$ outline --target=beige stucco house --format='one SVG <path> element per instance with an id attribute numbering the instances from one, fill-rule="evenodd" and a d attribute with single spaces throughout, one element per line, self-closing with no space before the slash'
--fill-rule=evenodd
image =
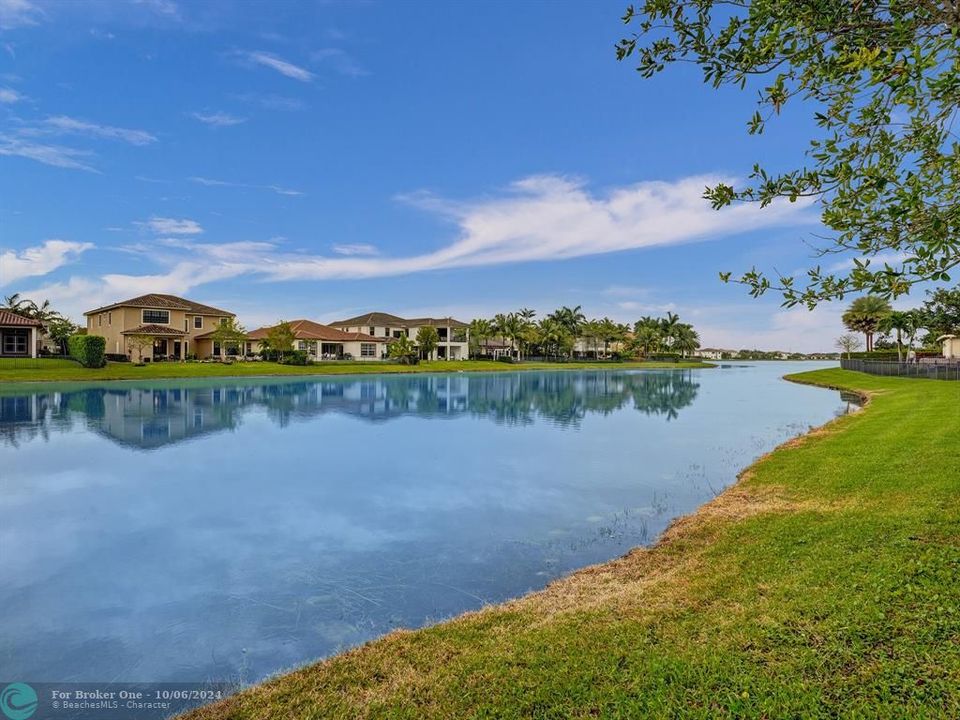
<path id="1" fill-rule="evenodd" d="M 947 359 L 960 360 L 960 336 L 952 334 L 947 334 L 937 338 L 937 341 L 942 343 L 943 351 L 943 356 Z"/>
<path id="2" fill-rule="evenodd" d="M 144 361 L 175 359 L 221 357 L 228 352 L 210 337 L 219 323 L 236 315 L 231 312 L 172 295 L 151 293 L 85 312 L 88 334 L 106 338 L 106 354 L 111 355 L 124 355 L 138 361 L 138 350 L 130 343 L 133 336 L 153 338 L 153 342 L 142 349 Z"/>
<path id="3" fill-rule="evenodd" d="M 7 358 L 37 357 L 40 336 L 43 329 L 42 323 L 37 320 L 27 318 L 7 310 L 0 310 L 0 357 Z"/>
<path id="4" fill-rule="evenodd" d="M 334 328 L 349 333 L 359 333 L 370 337 L 390 340 L 405 336 L 415 342 L 419 329 L 427 325 L 436 328 L 439 338 L 438 346 L 427 359 L 449 359 L 454 360 L 467 359 L 469 355 L 469 324 L 451 318 L 425 318 L 407 319 L 381 312 L 373 312 L 329 324 Z"/>
<path id="5" fill-rule="evenodd" d="M 367 361 L 384 359 L 387 354 L 387 347 L 393 338 L 383 337 L 373 337 L 365 333 L 348 332 L 305 319 L 288 322 L 294 334 L 294 348 L 306 352 L 312 361 L 348 359 Z M 261 327 L 247 334 L 246 352 L 250 354 L 257 353 L 263 348 L 261 343 L 275 326 Z"/>

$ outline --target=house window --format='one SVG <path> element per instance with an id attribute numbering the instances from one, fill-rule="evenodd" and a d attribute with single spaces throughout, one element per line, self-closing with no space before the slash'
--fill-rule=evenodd
<path id="1" fill-rule="evenodd" d="M 302 340 L 298 342 L 298 349 L 301 351 L 306 351 L 307 349 L 307 342 Z"/>
<path id="2" fill-rule="evenodd" d="M 362 357 L 376 357 L 376 343 L 361 343 L 360 353 Z"/>
<path id="3" fill-rule="evenodd" d="M 370 326 L 368 329 L 368 334 L 372 336 L 375 336 L 375 328 L 374 326 Z"/>
<path id="4" fill-rule="evenodd" d="M 108 320 L 108 325 L 112 325 L 112 312 L 108 312 L 107 316 Z"/>
<path id="5" fill-rule="evenodd" d="M 221 352 L 221 345 L 219 341 L 213 341 L 213 345 L 212 354 L 215 356 L 220 356 Z"/>
<path id="6" fill-rule="evenodd" d="M 168 325 L 170 320 L 169 311 L 165 310 L 142 310 L 142 322 L 145 324 L 157 324 Z"/>
<path id="7" fill-rule="evenodd" d="M 194 329 L 203 329 L 203 316 L 194 316 L 193 323 Z"/>
<path id="8" fill-rule="evenodd" d="M 102 326 L 103 315 L 99 313 L 98 318 L 98 327 L 101 326 Z"/>
<path id="9" fill-rule="evenodd" d="M 27 335 L 26 331 L 6 331 L 3 335 L 3 354 L 26 354 L 27 350 Z"/>

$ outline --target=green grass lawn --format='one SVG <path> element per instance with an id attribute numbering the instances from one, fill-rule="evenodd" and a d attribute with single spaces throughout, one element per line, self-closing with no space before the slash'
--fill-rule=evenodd
<path id="1" fill-rule="evenodd" d="M 190 714 L 191 720 L 233 718 L 285 719 L 382 717 L 389 718 L 715 718 L 911 718 L 960 718 L 960 383 L 875 377 L 837 369 L 796 375 L 799 381 L 870 392 L 869 407 L 775 451 L 751 467 L 738 483 L 696 513 L 676 523 L 652 550 L 637 549 L 622 559 L 581 571 L 530 596 L 418 631 L 397 632 L 352 651 L 283 676 Z"/>
<path id="2" fill-rule="evenodd" d="M 505 371 L 543 369 L 613 369 L 714 367 L 708 363 L 694 362 L 673 363 L 651 362 L 582 362 L 556 363 L 526 362 L 517 364 L 489 361 L 444 361 L 424 362 L 416 366 L 376 362 L 326 362 L 305 366 L 282 365 L 270 362 L 239 362 L 231 364 L 191 362 L 183 363 L 172 362 L 154 363 L 138 366 L 131 363 L 108 363 L 106 367 L 95 369 L 85 368 L 70 360 L 18 360 L 0 359 L 0 382 L 90 381 L 175 378 L 240 377 L 280 375 L 311 375 L 381 373 Z"/>

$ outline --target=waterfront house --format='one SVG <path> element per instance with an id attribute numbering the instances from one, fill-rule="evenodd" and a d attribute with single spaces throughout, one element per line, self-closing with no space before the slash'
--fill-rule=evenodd
<path id="1" fill-rule="evenodd" d="M 0 357 L 7 358 L 14 358 L 37 357 L 38 347 L 38 341 L 43 329 L 42 323 L 40 321 L 22 316 L 8 310 L 0 310 Z"/>
<path id="2" fill-rule="evenodd" d="M 331 323 L 332 327 L 348 333 L 360 333 L 370 337 L 390 340 L 405 336 L 415 342 L 420 328 L 427 326 L 436 328 L 439 339 L 438 346 L 430 355 L 429 360 L 442 359 L 458 360 L 469 358 L 469 324 L 449 317 L 443 318 L 426 318 L 406 319 L 386 313 L 373 312 L 344 320 Z"/>
<path id="3" fill-rule="evenodd" d="M 173 295 L 151 293 L 115 303 L 85 312 L 88 334 L 106 338 L 106 354 L 115 356 L 122 355 L 137 360 L 141 357 L 131 346 L 130 338 L 134 336 L 152 338 L 153 342 L 142 350 L 142 360 L 147 361 L 174 359 L 222 357 L 233 350 L 222 347 L 212 337 L 213 332 L 222 321 L 235 317 L 234 313 Z"/>
<path id="4" fill-rule="evenodd" d="M 707 348 L 701 348 L 696 351 L 695 355 L 705 359 L 718 360 L 723 359 L 725 353 L 730 354 L 730 351 L 725 351 L 721 349 Z"/>
<path id="5" fill-rule="evenodd" d="M 309 358 L 314 361 L 348 359 L 368 361 L 386 358 L 388 345 L 394 338 L 383 336 L 372 336 L 366 333 L 346 331 L 305 319 L 288 321 L 294 336 L 294 349 L 306 352 Z M 275 325 L 256 329 L 246 335 L 246 354 L 253 354 L 262 351 L 262 341 L 266 339 Z"/>

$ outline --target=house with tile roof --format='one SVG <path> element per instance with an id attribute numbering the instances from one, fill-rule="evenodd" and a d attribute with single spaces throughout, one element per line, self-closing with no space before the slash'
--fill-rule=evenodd
<path id="1" fill-rule="evenodd" d="M 383 312 L 373 312 L 351 318 L 331 323 L 331 327 L 347 332 L 364 334 L 368 337 L 392 340 L 404 336 L 415 342 L 420 327 L 431 326 L 437 329 L 439 340 L 438 346 L 431 354 L 430 360 L 439 359 L 461 360 L 469 358 L 469 324 L 449 317 L 443 318 L 434 318 L 430 317 L 407 319 Z"/>
<path id="2" fill-rule="evenodd" d="M 7 358 L 14 358 L 37 357 L 40 336 L 43 330 L 42 323 L 37 320 L 25 317 L 11 311 L 0 309 L 0 357 Z"/>
<path id="3" fill-rule="evenodd" d="M 371 336 L 365 333 L 345 331 L 306 319 L 287 321 L 294 334 L 294 348 L 306 352 L 311 361 L 351 359 L 364 361 L 384 359 L 387 355 L 388 344 L 393 341 L 393 337 L 379 336 Z M 247 343 L 246 352 L 250 354 L 259 352 L 262 348 L 262 343 L 276 325 L 257 329 L 247 334 Z"/>
<path id="4" fill-rule="evenodd" d="M 106 338 L 106 354 L 132 356 L 133 352 L 130 339 L 135 336 L 152 338 L 153 342 L 143 352 L 143 361 L 175 359 L 222 357 L 237 350 L 223 347 L 211 337 L 213 332 L 222 321 L 235 317 L 234 313 L 173 295 L 150 293 L 85 312 L 88 334 Z"/>

